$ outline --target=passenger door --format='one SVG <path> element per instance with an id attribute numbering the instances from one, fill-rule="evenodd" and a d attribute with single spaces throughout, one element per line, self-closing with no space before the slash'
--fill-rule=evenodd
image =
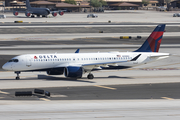
<path id="1" fill-rule="evenodd" d="M 30 56 L 26 56 L 26 66 L 29 67 L 32 65 L 31 58 Z"/>

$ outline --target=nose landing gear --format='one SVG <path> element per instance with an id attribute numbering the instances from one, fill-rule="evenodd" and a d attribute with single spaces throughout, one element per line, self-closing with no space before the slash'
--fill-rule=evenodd
<path id="1" fill-rule="evenodd" d="M 15 71 L 15 74 L 17 74 L 16 80 L 19 80 L 20 79 L 19 74 L 22 72 L 19 71 Z"/>

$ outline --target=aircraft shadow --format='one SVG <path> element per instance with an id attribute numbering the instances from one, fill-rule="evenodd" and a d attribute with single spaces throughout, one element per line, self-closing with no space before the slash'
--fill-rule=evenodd
<path id="1" fill-rule="evenodd" d="M 89 81 L 89 79 L 85 78 L 72 78 L 58 77 L 43 75 L 39 75 L 36 77 L 30 77 L 26 78 L 22 78 L 18 81 L 23 80 L 34 80 L 41 79 L 49 81 L 69 81 L 80 82 L 95 83 L 97 83 L 93 81 L 95 80 Z M 107 79 L 111 78 L 111 79 L 115 78 L 124 79 L 135 79 L 131 77 L 127 77 L 113 76 L 109 76 L 107 77 L 95 77 L 95 79 Z M 5 79 L 7 78 L 3 79 L 0 79 L 0 81 L 3 80 L 16 80 L 15 77 L 11 79 Z"/>
<path id="2" fill-rule="evenodd" d="M 114 76 L 109 76 L 107 77 L 94 77 L 97 79 L 105 79 L 114 78 L 127 79 L 135 79 L 131 77 L 126 77 Z"/>
<path id="3" fill-rule="evenodd" d="M 81 82 L 93 83 L 97 83 L 96 82 L 84 80 L 78 80 L 78 78 L 67 78 L 63 77 L 61 78 L 62 77 L 58 77 L 43 75 L 38 75 L 38 79 L 42 79 L 50 81 L 68 81 Z M 81 79 L 83 79 L 82 77 Z"/>
<path id="4" fill-rule="evenodd" d="M 19 82 L 21 80 L 37 80 L 37 78 L 33 77 L 30 77 L 26 78 L 20 78 Z M 14 79 L 13 77 L 10 79 L 5 79 L 7 78 L 3 79 L 5 78 L 1 79 L 0 78 L 0 82 L 2 80 L 16 80 L 14 76 Z M 18 80 L 17 79 L 17 81 L 18 81 Z"/>

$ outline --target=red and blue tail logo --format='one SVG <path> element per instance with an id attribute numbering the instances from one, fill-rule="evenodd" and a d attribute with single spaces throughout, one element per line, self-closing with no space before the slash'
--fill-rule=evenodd
<path id="1" fill-rule="evenodd" d="M 159 49 L 163 35 L 165 27 L 165 24 L 159 24 L 154 30 L 151 34 L 139 49 L 134 52 L 158 52 L 159 50 Z"/>

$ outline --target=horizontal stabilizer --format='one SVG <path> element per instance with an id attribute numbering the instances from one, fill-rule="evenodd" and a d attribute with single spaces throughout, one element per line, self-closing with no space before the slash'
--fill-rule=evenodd
<path id="1" fill-rule="evenodd" d="M 133 52 L 158 52 L 159 50 L 159 49 L 162 39 L 165 28 L 166 25 L 164 24 L 159 24 L 154 30 L 151 34 L 139 49 Z"/>

